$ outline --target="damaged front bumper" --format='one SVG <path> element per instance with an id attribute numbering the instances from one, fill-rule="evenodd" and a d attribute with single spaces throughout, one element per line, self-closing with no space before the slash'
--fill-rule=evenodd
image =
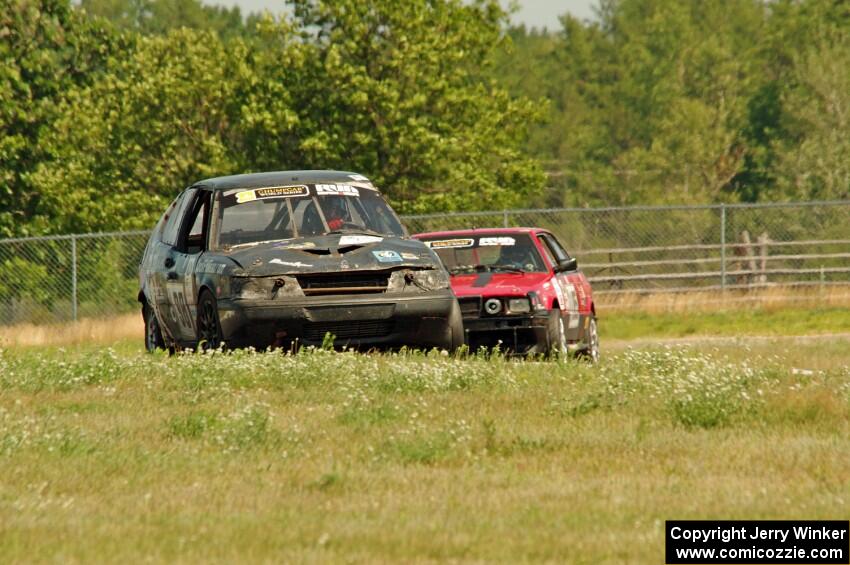
<path id="1" fill-rule="evenodd" d="M 322 345 L 328 333 L 334 335 L 334 346 L 371 347 L 387 348 L 405 346 L 451 348 L 452 340 L 449 320 L 457 301 L 449 288 L 431 292 L 320 296 L 285 296 L 272 299 L 249 299 L 245 298 L 221 299 L 218 303 L 220 321 L 225 343 L 235 347 L 252 346 L 261 349 L 269 347 L 290 347 L 295 344 Z"/>
<path id="2" fill-rule="evenodd" d="M 528 354 L 545 353 L 548 349 L 548 327 L 550 316 L 548 310 L 528 316 L 508 316 L 473 318 L 464 318 L 465 341 L 471 351 L 476 351 L 482 347 L 489 349 L 497 347 L 502 350 L 518 354 Z"/>
<path id="3" fill-rule="evenodd" d="M 552 311 L 538 311 L 533 314 L 525 316 L 512 315 L 508 316 L 491 316 L 471 318 L 464 318 L 465 342 L 472 352 L 482 347 L 490 349 L 498 346 L 500 350 L 519 355 L 544 354 L 553 349 L 557 344 L 550 342 L 552 336 L 549 331 Z M 576 352 L 582 345 L 580 341 L 580 328 L 586 317 L 576 313 L 564 314 L 569 352 Z M 576 320 L 572 325 L 568 322 L 572 319 Z"/>

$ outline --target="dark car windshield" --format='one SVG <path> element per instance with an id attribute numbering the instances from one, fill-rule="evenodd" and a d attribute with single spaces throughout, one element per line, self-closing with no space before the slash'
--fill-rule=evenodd
<path id="1" fill-rule="evenodd" d="M 530 237 L 526 234 L 476 234 L 472 236 L 441 237 L 419 238 L 436 252 L 450 273 L 457 274 L 480 272 L 545 272 L 546 268 Z"/>
<path id="2" fill-rule="evenodd" d="M 225 248 L 244 244 L 334 233 L 359 233 L 386 236 L 404 236 L 404 231 L 396 215 L 377 191 L 346 184 L 317 184 L 230 190 L 222 193 L 218 208 L 218 245 Z"/>

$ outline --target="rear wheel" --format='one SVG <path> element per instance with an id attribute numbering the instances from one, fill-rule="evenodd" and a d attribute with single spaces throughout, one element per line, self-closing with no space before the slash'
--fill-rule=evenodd
<path id="1" fill-rule="evenodd" d="M 586 347 L 579 352 L 580 356 L 584 358 L 588 361 L 594 364 L 598 362 L 600 358 L 598 326 L 595 316 L 590 318 L 585 334 Z"/>
<path id="2" fill-rule="evenodd" d="M 547 353 L 550 355 L 566 355 L 568 352 L 568 347 L 566 325 L 564 317 L 559 309 L 553 308 L 550 312 L 548 328 L 548 346 Z"/>
<path id="3" fill-rule="evenodd" d="M 152 307 L 146 301 L 141 308 L 145 326 L 145 347 L 148 352 L 153 352 L 157 350 L 165 349 L 165 344 L 158 319 Z"/>
<path id="4" fill-rule="evenodd" d="M 217 303 L 214 296 L 208 290 L 204 290 L 200 295 L 198 303 L 197 326 L 198 349 L 206 350 L 217 349 L 223 344 L 223 337 L 218 312 Z"/>

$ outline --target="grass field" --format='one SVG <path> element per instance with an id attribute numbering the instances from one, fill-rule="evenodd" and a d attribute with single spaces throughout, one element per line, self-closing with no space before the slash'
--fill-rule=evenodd
<path id="1" fill-rule="evenodd" d="M 136 341 L 118 343 L 113 349 L 85 346 L 67 350 L 54 347 L 8 349 L 0 355 L 0 550 L 4 562 L 136 562 L 329 561 L 356 562 L 439 561 L 663 562 L 663 520 L 674 518 L 845 518 L 850 495 L 850 372 L 846 338 L 807 342 L 778 338 L 749 345 L 618 348 L 597 368 L 571 362 L 528 362 L 479 357 L 456 359 L 438 354 L 367 355 L 318 351 L 291 356 L 264 354 L 149 356 L 139 351 Z"/>

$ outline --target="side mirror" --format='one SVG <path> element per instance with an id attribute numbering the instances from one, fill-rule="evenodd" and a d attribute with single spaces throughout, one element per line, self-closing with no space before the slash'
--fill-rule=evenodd
<path id="1" fill-rule="evenodd" d="M 571 258 L 561 262 L 556 266 L 555 271 L 560 272 L 574 271 L 578 269 L 577 258 Z"/>

